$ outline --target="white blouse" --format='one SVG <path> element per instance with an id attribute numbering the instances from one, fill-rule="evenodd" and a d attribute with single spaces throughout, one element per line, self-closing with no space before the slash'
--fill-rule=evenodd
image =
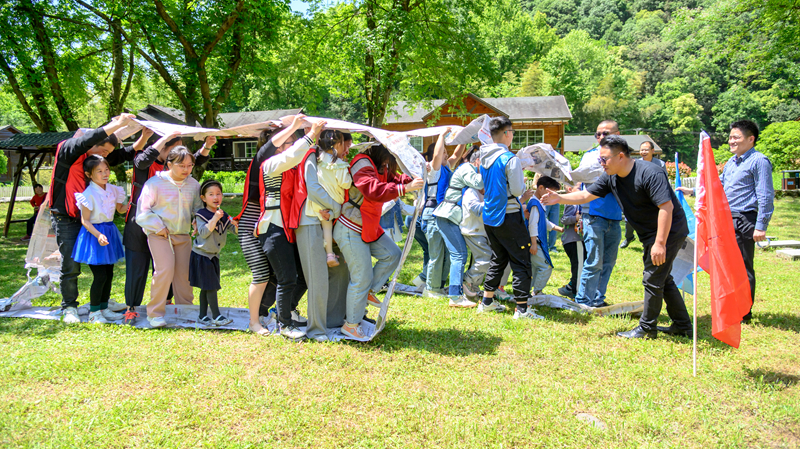
<path id="1" fill-rule="evenodd" d="M 112 184 L 106 184 L 105 189 L 92 181 L 86 189 L 81 193 L 75 193 L 76 203 L 79 208 L 85 207 L 91 211 L 89 222 L 93 224 L 105 223 L 113 221 L 117 204 L 125 204 L 127 201 L 127 196 L 125 192 L 122 188 Z"/>

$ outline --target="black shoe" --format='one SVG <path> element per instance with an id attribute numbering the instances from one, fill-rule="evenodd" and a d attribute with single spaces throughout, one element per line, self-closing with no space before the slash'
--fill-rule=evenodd
<path id="1" fill-rule="evenodd" d="M 376 324 L 376 320 L 369 318 L 365 315 L 363 319 L 364 322 L 370 323 L 374 325 Z"/>
<path id="2" fill-rule="evenodd" d="M 604 301 L 599 304 L 593 307 L 597 308 L 606 307 L 610 306 L 611 305 Z"/>
<path id="3" fill-rule="evenodd" d="M 660 326 L 657 327 L 657 331 L 670 335 L 684 337 L 691 339 L 693 338 L 693 332 L 691 329 L 687 330 L 683 330 L 676 327 L 675 327 L 674 323 L 668 327 L 664 327 Z"/>
<path id="4" fill-rule="evenodd" d="M 638 326 L 633 329 L 629 331 L 625 332 L 618 332 L 617 336 L 630 339 L 640 339 L 644 338 L 649 339 L 657 339 L 657 331 L 646 331 L 640 326 Z"/>
<path id="5" fill-rule="evenodd" d="M 752 319 L 752 313 L 749 313 L 743 317 L 741 323 L 744 324 L 750 324 Z"/>
<path id="6" fill-rule="evenodd" d="M 621 249 L 623 249 L 628 247 L 631 242 L 632 241 L 625 240 L 621 243 L 620 248 Z"/>

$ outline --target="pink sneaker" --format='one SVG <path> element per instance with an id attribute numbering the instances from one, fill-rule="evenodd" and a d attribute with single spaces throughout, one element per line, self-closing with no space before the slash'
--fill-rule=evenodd
<path id="1" fill-rule="evenodd" d="M 327 256 L 327 266 L 330 267 L 334 267 L 339 266 L 338 256 L 332 253 L 328 253 Z"/>

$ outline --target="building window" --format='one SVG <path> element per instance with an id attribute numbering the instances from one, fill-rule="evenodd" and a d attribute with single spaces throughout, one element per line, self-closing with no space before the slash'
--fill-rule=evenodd
<path id="1" fill-rule="evenodd" d="M 515 130 L 512 143 L 512 149 L 522 149 L 530 145 L 544 142 L 544 129 Z"/>
<path id="2" fill-rule="evenodd" d="M 423 137 L 419 137 L 413 136 L 415 137 L 409 137 L 409 141 L 412 147 L 413 146 L 417 151 L 422 152 L 423 150 Z"/>
<path id="3" fill-rule="evenodd" d="M 252 159 L 255 155 L 257 151 L 257 141 L 237 141 L 233 142 L 234 148 L 234 157 L 242 159 Z"/>

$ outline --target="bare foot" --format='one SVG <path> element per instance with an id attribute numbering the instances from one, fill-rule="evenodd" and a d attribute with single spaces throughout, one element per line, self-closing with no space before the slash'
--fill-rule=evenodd
<path id="1" fill-rule="evenodd" d="M 266 336 L 271 335 L 269 331 L 263 327 L 262 327 L 260 323 L 250 323 L 248 327 L 248 330 L 261 336 Z"/>

